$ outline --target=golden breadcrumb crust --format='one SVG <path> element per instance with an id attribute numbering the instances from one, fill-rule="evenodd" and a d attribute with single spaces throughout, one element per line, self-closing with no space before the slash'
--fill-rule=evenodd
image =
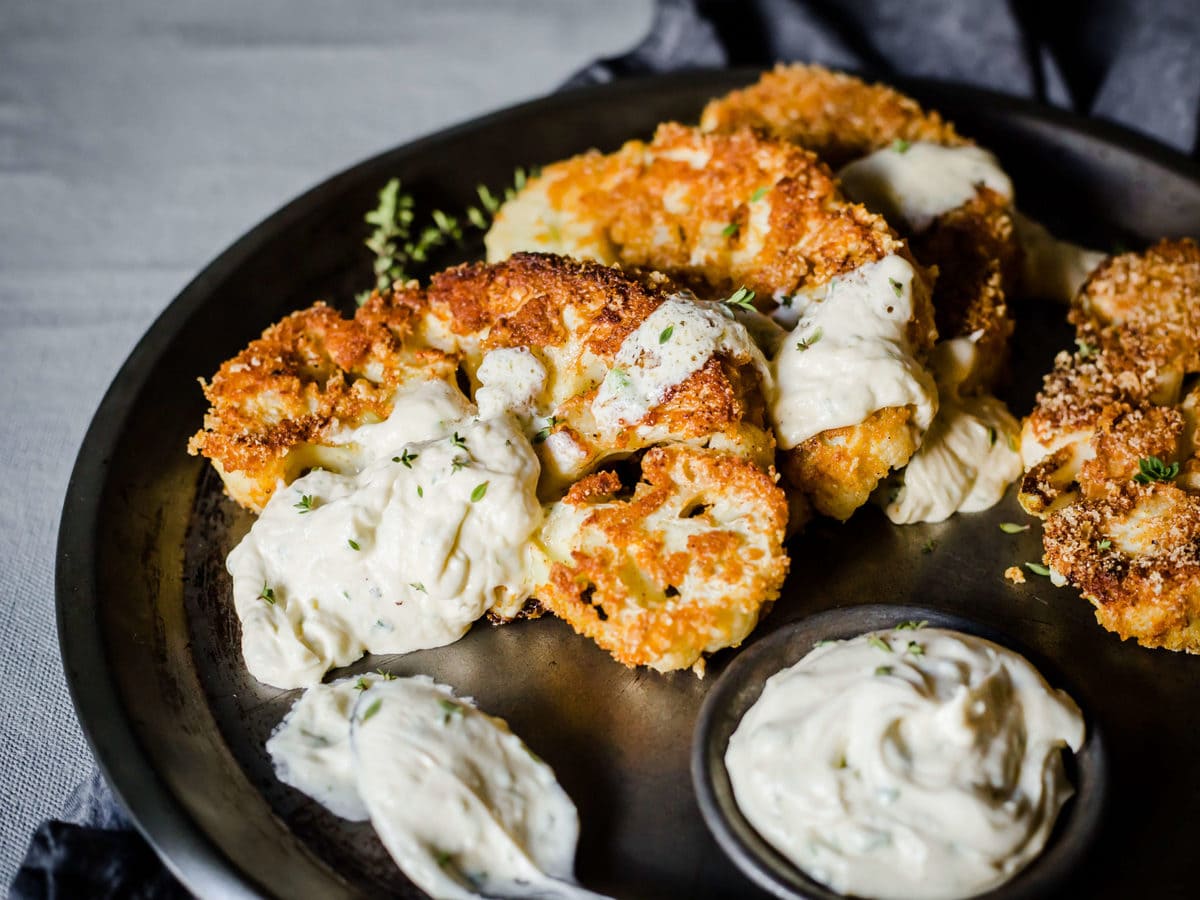
<path id="1" fill-rule="evenodd" d="M 628 666 L 647 665 L 661 672 L 703 665 L 703 654 L 741 643 L 777 596 L 789 566 L 783 543 L 788 504 L 774 477 L 741 457 L 673 445 L 647 451 L 641 462 L 641 476 L 635 485 L 624 485 L 615 472 L 598 472 L 578 482 L 551 511 L 542 535 L 550 563 L 547 582 L 534 590 L 541 603 Z"/>
<path id="2" fill-rule="evenodd" d="M 818 66 L 779 65 L 753 85 L 709 102 L 700 118 L 703 131 L 728 132 L 748 127 L 802 146 L 836 168 L 900 141 L 922 141 L 947 146 L 971 145 L 934 111 L 926 111 L 914 100 L 885 85 L 874 84 Z M 1008 341 L 1014 325 L 1005 300 L 1018 282 L 1021 257 L 1010 205 L 1004 197 L 982 186 L 972 200 L 938 218 L 926 232 L 910 236 L 913 255 L 924 265 L 939 269 L 933 297 L 938 333 L 943 339 L 978 334 L 979 367 L 959 390 L 989 389 L 1002 379 L 1008 360 Z"/>
<path id="3" fill-rule="evenodd" d="M 441 351 L 418 345 L 413 338 L 413 323 L 422 312 L 421 295 L 410 291 L 387 297 L 375 296 L 349 320 L 322 303 L 288 316 L 223 365 L 209 382 L 200 381 L 210 406 L 202 429 L 189 440 L 188 453 L 204 455 L 214 463 L 234 501 L 260 511 L 280 481 L 288 482 L 324 460 L 319 447 L 339 430 L 387 418 L 396 388 L 410 380 L 454 378 L 455 360 Z"/>
<path id="4" fill-rule="evenodd" d="M 814 65 L 779 65 L 771 72 L 764 73 L 757 83 L 710 102 L 701 115 L 701 128 L 707 131 L 729 131 L 750 127 L 809 148 L 835 168 L 900 140 L 929 142 L 950 146 L 969 143 L 935 111 L 924 111 L 915 100 L 883 84 L 868 84 L 855 77 Z"/>

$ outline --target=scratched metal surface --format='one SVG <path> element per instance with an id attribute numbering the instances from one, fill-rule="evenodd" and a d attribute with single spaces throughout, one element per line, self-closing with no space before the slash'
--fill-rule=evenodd
<path id="1" fill-rule="evenodd" d="M 516 164 L 538 163 L 595 145 L 609 148 L 669 117 L 693 117 L 705 98 L 749 77 L 747 73 L 713 73 L 613 85 L 524 107 L 384 155 L 323 184 L 245 237 L 186 290 L 135 351 L 101 408 L 76 469 L 60 561 L 60 608 L 65 659 L 77 706 L 105 770 L 158 848 L 197 893 L 225 896 L 340 897 L 411 893 L 367 827 L 340 822 L 274 780 L 261 744 L 295 695 L 256 685 L 241 665 L 222 556 L 248 526 L 248 517 L 221 497 L 217 479 L 182 449 L 205 409 L 194 383 L 280 315 L 322 297 L 346 304 L 368 276 L 369 261 L 359 247 L 362 214 L 387 176 L 402 175 L 421 206 L 459 207 L 478 181 L 501 185 Z M 1024 520 L 1011 495 L 994 510 L 936 525 L 893 528 L 874 510 L 864 510 L 848 524 L 817 523 L 792 543 L 792 572 L 782 597 L 754 637 L 830 607 L 883 602 L 917 604 L 975 618 L 1070 673 L 1081 704 L 1106 729 L 1112 766 L 1111 805 L 1097 851 L 1077 874 L 1076 891 L 1114 898 L 1154 887 L 1158 896 L 1183 895 L 1186 872 L 1160 860 L 1187 858 L 1200 812 L 1200 723 L 1194 660 L 1122 644 L 1096 626 L 1086 603 L 1034 576 L 1022 587 L 1003 581 L 1004 568 L 1040 557 L 1038 528 L 1010 537 L 997 523 Z M 735 651 L 715 655 L 708 680 L 627 670 L 550 617 L 498 628 L 480 625 L 456 645 L 401 657 L 366 659 L 347 672 L 376 668 L 432 674 L 506 719 L 555 769 L 579 808 L 583 827 L 577 871 L 585 885 L 621 897 L 748 896 L 752 888 L 722 856 L 700 819 L 687 771 L 691 733 L 700 702 Z M 1120 132 L 1086 126 L 966 89 L 912 83 L 907 87 L 995 149 L 1015 176 L 1021 205 L 1066 233 L 1105 246 L 1200 231 L 1200 185 L 1175 159 Z M 1056 350 L 1071 343 L 1060 308 L 1020 302 L 1011 403 L 1024 413 Z M 1173 785 L 1169 791 L 1144 788 L 1146 771 Z M 479 251 L 471 246 L 438 265 Z"/>

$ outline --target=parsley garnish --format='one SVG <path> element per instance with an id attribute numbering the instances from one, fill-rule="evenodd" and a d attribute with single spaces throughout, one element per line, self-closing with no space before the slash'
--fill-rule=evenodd
<path id="1" fill-rule="evenodd" d="M 673 325 L 669 325 L 660 332 L 659 339 L 660 345 L 666 343 L 671 337 L 673 333 Z"/>
<path id="2" fill-rule="evenodd" d="M 467 449 L 466 440 L 456 432 L 454 432 L 451 442 L 453 446 L 465 450 Z"/>
<path id="3" fill-rule="evenodd" d="M 360 718 L 360 722 L 364 722 L 364 723 L 374 716 L 380 709 L 382 702 L 382 698 L 377 698 L 373 703 L 369 705 Z"/>
<path id="4" fill-rule="evenodd" d="M 489 481 L 485 481 L 476 486 L 473 490 L 470 496 L 471 503 L 475 503 L 481 500 L 486 494 L 489 483 Z"/>
<path id="5" fill-rule="evenodd" d="M 463 715 L 463 709 L 459 704 L 447 699 L 440 699 L 439 704 L 444 712 L 443 719 L 443 724 L 448 724 L 455 715 Z"/>
<path id="6" fill-rule="evenodd" d="M 1081 338 L 1074 339 L 1078 349 L 1078 355 L 1081 360 L 1089 359 L 1095 356 L 1098 352 L 1098 348 Z"/>
<path id="7" fill-rule="evenodd" d="M 769 190 L 769 187 L 763 186 L 754 191 L 750 198 L 750 202 L 757 202 L 763 198 Z"/>
<path id="8" fill-rule="evenodd" d="M 1169 465 L 1155 455 L 1139 459 L 1139 471 L 1132 479 L 1138 484 L 1148 484 L 1152 482 L 1172 482 L 1179 473 L 1179 462 L 1174 462 Z"/>
<path id="9" fill-rule="evenodd" d="M 539 444 L 545 441 L 550 435 L 557 422 L 556 416 L 550 416 L 546 421 L 546 425 L 535 434 L 532 440 L 533 445 Z"/>
<path id="10" fill-rule="evenodd" d="M 722 231 L 722 235 L 725 237 L 731 237 L 736 235 L 740 229 L 740 225 L 736 222 L 730 222 Z"/>
<path id="11" fill-rule="evenodd" d="M 357 552 L 361 549 L 359 544 L 356 540 L 352 539 L 348 539 L 347 542 L 349 547 Z"/>
<path id="12" fill-rule="evenodd" d="M 811 347 L 821 339 L 823 335 L 823 329 L 819 327 L 809 336 L 798 340 L 796 346 L 798 350 L 805 351 Z"/>
<path id="13" fill-rule="evenodd" d="M 407 468 L 411 469 L 413 461 L 419 458 L 419 454 L 409 452 L 409 451 L 406 447 L 401 455 L 392 458 L 392 462 L 397 462 L 402 464 Z"/>
<path id="14" fill-rule="evenodd" d="M 411 582 L 410 587 L 417 591 L 427 593 L 425 586 L 422 582 Z"/>
<path id="15" fill-rule="evenodd" d="M 903 297 L 903 284 L 899 281 L 889 277 L 889 282 L 897 298 Z"/>
<path id="16" fill-rule="evenodd" d="M 270 605 L 274 605 L 276 601 L 274 589 L 273 590 L 265 581 L 263 587 L 257 599 L 261 599 Z"/>
<path id="17" fill-rule="evenodd" d="M 1048 577 L 1050 574 L 1049 568 L 1037 562 L 1026 562 L 1025 567 L 1035 574 Z"/>
<path id="18" fill-rule="evenodd" d="M 911 148 L 911 142 L 904 139 L 898 138 L 892 142 L 891 149 L 895 152 L 901 154 L 905 153 Z"/>
<path id="19" fill-rule="evenodd" d="M 1111 539 L 1105 539 L 1099 540 L 1096 544 L 1096 548 L 1100 550 L 1105 550 L 1109 549 L 1112 545 Z"/>
<path id="20" fill-rule="evenodd" d="M 873 647 L 882 651 L 890 653 L 893 652 L 891 647 L 882 638 L 877 635 L 870 635 L 867 640 L 868 644 Z"/>
<path id="21" fill-rule="evenodd" d="M 723 302 L 728 306 L 735 307 L 752 312 L 757 310 L 753 304 L 755 297 L 755 292 L 742 286 Z"/>
<path id="22" fill-rule="evenodd" d="M 1015 534 L 1024 532 L 1029 530 L 1031 526 L 1028 524 L 1023 525 L 1009 522 L 1004 522 L 999 524 L 999 527 L 1002 531 L 1008 534 Z"/>
<path id="23" fill-rule="evenodd" d="M 313 495 L 304 494 L 298 502 L 294 504 L 294 508 L 298 510 L 300 514 L 309 513 L 313 508 L 314 499 Z"/>

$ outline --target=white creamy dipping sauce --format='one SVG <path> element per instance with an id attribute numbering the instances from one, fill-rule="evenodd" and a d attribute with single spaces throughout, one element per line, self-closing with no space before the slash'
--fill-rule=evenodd
<path id="1" fill-rule="evenodd" d="M 316 799 L 339 816 L 357 820 L 369 819 L 395 863 L 420 889 L 437 898 L 502 896 L 595 897 L 574 884 L 573 869 L 579 830 L 577 810 L 548 765 L 535 756 L 502 720 L 483 714 L 469 699 L 455 698 L 451 689 L 423 676 L 403 678 L 368 675 L 309 688 L 266 743 L 280 779 Z"/>
<path id="2" fill-rule="evenodd" d="M 949 147 L 927 142 L 897 143 L 847 164 L 838 173 L 845 195 L 892 223 L 903 224 L 910 233 L 919 233 L 925 230 L 941 215 L 962 205 L 976 195 L 978 186 L 990 188 L 1011 201 L 1013 197 L 1012 183 L 993 155 L 981 147 L 970 145 Z"/>
<path id="3" fill-rule="evenodd" d="M 1031 296 L 1053 300 L 1064 304 L 1072 301 L 1093 271 L 1107 258 L 1106 254 L 1058 239 L 1041 224 L 1015 211 L 1014 220 L 1017 237 L 1023 252 L 1021 277 L 1023 291 Z"/>
<path id="4" fill-rule="evenodd" d="M 611 433 L 637 423 L 668 397 L 671 391 L 703 367 L 714 355 L 723 354 L 738 363 L 750 362 L 756 365 L 769 391 L 770 371 L 763 354 L 744 326 L 722 304 L 702 301 L 686 293 L 671 296 L 662 303 L 622 342 L 612 366 L 598 390 L 591 408 L 597 425 L 605 432 Z"/>
<path id="5" fill-rule="evenodd" d="M 401 653 L 448 644 L 460 638 L 478 618 L 493 607 L 513 615 L 529 595 L 531 538 L 543 518 L 536 494 L 539 466 L 528 440 L 512 415 L 477 421 L 471 417 L 433 420 L 455 405 L 446 398 L 457 389 L 437 381 L 422 383 L 398 395 L 388 421 L 355 430 L 357 444 L 379 443 L 363 434 L 373 428 L 385 433 L 387 450 L 353 475 L 318 470 L 277 489 L 251 530 L 227 558 L 247 668 L 256 679 L 283 689 L 317 684 L 328 669 L 351 663 L 365 653 Z M 464 398 L 457 407 L 460 415 L 470 409 Z"/>
<path id="6" fill-rule="evenodd" d="M 937 344 L 930 359 L 939 390 L 939 409 L 918 450 L 892 482 L 881 488 L 886 516 L 894 523 L 940 522 L 957 512 L 975 512 L 989 509 L 1002 499 L 1009 485 L 1023 474 L 1020 446 L 1020 426 L 1001 400 L 989 395 L 961 396 L 958 389 L 970 376 L 978 358 L 974 339 L 962 336 Z"/>
<path id="7" fill-rule="evenodd" d="M 770 409 L 779 445 L 786 450 L 825 430 L 859 424 L 880 408 L 913 406 L 913 427 L 924 432 L 937 410 L 937 391 L 932 376 L 914 357 L 906 333 L 914 312 L 912 284 L 915 273 L 909 262 L 894 254 L 841 275 L 815 290 L 788 298 L 795 324 L 772 361 L 775 389 Z"/>
<path id="8" fill-rule="evenodd" d="M 1070 696 L 1050 688 L 1028 660 L 987 640 L 951 631 L 910 626 L 816 646 L 803 660 L 771 677 L 730 740 L 725 759 L 738 808 L 761 836 L 808 875 L 841 893 L 870 898 L 963 898 L 984 892 L 1010 879 L 1041 852 L 1062 806 L 1073 792 L 1063 770 L 1062 747 L 1080 750 L 1085 737 L 1083 717 Z"/>

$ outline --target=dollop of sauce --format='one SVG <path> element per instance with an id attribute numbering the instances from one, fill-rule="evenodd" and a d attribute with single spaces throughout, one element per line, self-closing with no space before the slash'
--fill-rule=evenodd
<path id="1" fill-rule="evenodd" d="M 775 389 L 770 407 L 779 445 L 786 450 L 823 431 L 860 423 L 879 409 L 912 405 L 915 411 L 913 426 L 923 432 L 931 423 L 939 401 L 932 376 L 914 357 L 906 333 L 914 311 L 912 292 L 913 268 L 904 258 L 893 254 L 833 279 L 818 289 L 789 298 L 790 306 L 783 307 L 796 322 L 772 361 Z"/>
<path id="2" fill-rule="evenodd" d="M 650 411 L 663 402 L 671 391 L 705 365 L 714 355 L 723 354 L 738 362 L 750 361 L 758 368 L 767 386 L 770 382 L 769 368 L 761 351 L 744 326 L 722 304 L 702 301 L 689 294 L 671 296 L 653 310 L 639 326 L 624 339 L 607 374 L 592 403 L 593 418 L 604 432 L 613 432 L 641 421 Z"/>
<path id="3" fill-rule="evenodd" d="M 989 395 L 961 396 L 959 389 L 973 371 L 978 353 L 973 337 L 961 337 L 939 343 L 930 359 L 939 391 L 939 409 L 918 450 L 904 469 L 880 489 L 886 514 L 893 523 L 940 522 L 957 512 L 975 512 L 989 509 L 1002 499 L 1009 485 L 1023 474 L 1020 451 L 1020 426 L 1001 400 Z"/>
<path id="4" fill-rule="evenodd" d="M 247 535 L 227 557 L 236 609 L 242 624 L 242 650 L 248 669 L 259 680 L 285 689 L 316 684 L 329 668 L 349 664 L 365 653 L 401 653 L 453 643 L 490 608 L 512 616 L 531 592 L 532 536 L 543 520 L 536 494 L 539 465 L 528 440 L 511 414 L 483 420 L 470 417 L 470 407 L 453 386 L 431 380 L 398 395 L 388 421 L 356 429 L 346 442 L 363 449 L 365 467 L 349 475 L 317 470 L 276 491 Z"/>
<path id="5" fill-rule="evenodd" d="M 898 143 L 847 164 L 838 173 L 845 194 L 895 224 L 903 224 L 910 233 L 919 233 L 925 230 L 941 215 L 960 206 L 975 196 L 979 185 L 990 188 L 1011 201 L 1013 197 L 1012 183 L 993 155 L 982 148 L 970 145 L 949 147 L 927 142 Z"/>
<path id="6" fill-rule="evenodd" d="M 1057 238 L 1039 223 L 1017 212 L 1013 215 L 1017 237 L 1023 252 L 1021 278 L 1023 291 L 1029 295 L 1066 304 L 1073 300 L 1089 276 L 1106 257 L 1106 255 Z"/>
<path id="7" fill-rule="evenodd" d="M 574 885 L 573 866 L 579 830 L 576 808 L 549 768 L 502 721 L 478 710 L 470 699 L 456 698 L 451 689 L 424 676 L 404 678 L 369 675 L 311 687 L 298 701 L 266 744 L 279 778 L 346 818 L 370 821 L 396 864 L 419 888 L 439 899 L 502 896 L 595 897 Z"/>
<path id="8" fill-rule="evenodd" d="M 731 737 L 725 759 L 738 808 L 764 839 L 811 877 L 841 893 L 870 898 L 962 898 L 986 891 L 1010 879 L 1040 853 L 1071 790 L 1064 771 L 1061 748 L 1081 749 L 1085 728 L 1079 708 L 1064 692 L 1052 690 L 1028 660 L 989 641 L 952 631 L 909 626 L 818 646 L 796 664 L 772 676 Z"/>

